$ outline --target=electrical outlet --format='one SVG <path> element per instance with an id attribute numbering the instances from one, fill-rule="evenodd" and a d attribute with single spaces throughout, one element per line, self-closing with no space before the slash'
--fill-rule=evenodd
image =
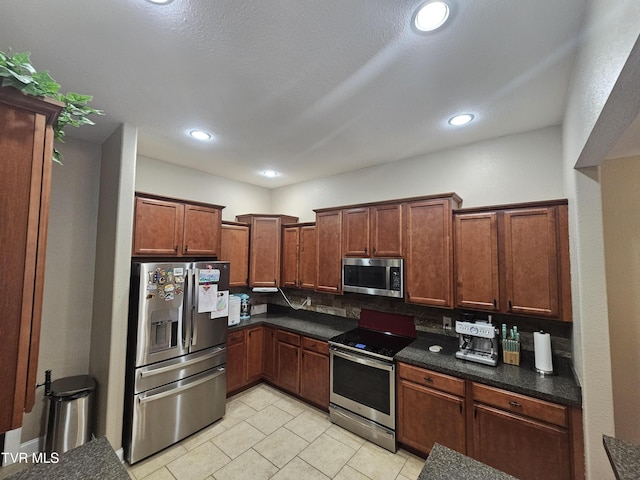
<path id="1" fill-rule="evenodd" d="M 446 330 L 451 330 L 452 328 L 452 321 L 451 317 L 443 316 L 443 329 Z"/>
<path id="2" fill-rule="evenodd" d="M 311 306 L 311 303 L 312 301 L 310 296 L 309 295 L 306 299 L 306 304 L 307 306 Z"/>

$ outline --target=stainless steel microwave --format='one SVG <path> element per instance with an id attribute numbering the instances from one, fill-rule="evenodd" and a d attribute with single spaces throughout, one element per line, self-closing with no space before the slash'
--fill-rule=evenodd
<path id="1" fill-rule="evenodd" d="M 344 292 L 351 292 L 399 298 L 403 298 L 404 294 L 403 283 L 404 274 L 403 269 L 403 259 L 399 258 L 343 258 L 342 263 L 342 286 Z"/>

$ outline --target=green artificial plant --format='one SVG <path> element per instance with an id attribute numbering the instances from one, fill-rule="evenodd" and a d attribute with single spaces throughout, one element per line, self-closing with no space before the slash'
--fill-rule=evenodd
<path id="1" fill-rule="evenodd" d="M 88 107 L 87 103 L 92 100 L 92 96 L 73 93 L 59 94 L 60 86 L 46 71 L 37 72 L 30 62 L 30 52 L 20 53 L 9 55 L 0 50 L 0 85 L 13 87 L 28 95 L 49 97 L 62 102 L 64 107 L 53 127 L 55 141 L 64 142 L 64 126 L 69 125 L 77 127 L 84 125 L 91 125 L 95 123 L 87 117 L 92 114 L 103 115 L 102 111 Z M 61 164 L 63 155 L 54 147 L 53 160 Z"/>

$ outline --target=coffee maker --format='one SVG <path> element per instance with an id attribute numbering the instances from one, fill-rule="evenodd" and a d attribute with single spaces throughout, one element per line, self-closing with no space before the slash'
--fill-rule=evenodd
<path id="1" fill-rule="evenodd" d="M 488 321 L 474 320 L 472 315 L 465 315 L 465 321 L 456 321 L 456 332 L 459 337 L 459 350 L 455 353 L 456 358 L 491 366 L 496 366 L 498 362 L 498 349 L 497 331 L 491 323 L 490 318 Z"/>

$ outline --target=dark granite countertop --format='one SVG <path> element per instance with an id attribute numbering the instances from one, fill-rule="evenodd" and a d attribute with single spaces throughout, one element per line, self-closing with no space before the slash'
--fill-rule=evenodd
<path id="1" fill-rule="evenodd" d="M 78 480 L 82 479 L 109 480 L 129 480 L 130 478 L 111 446 L 106 437 L 100 437 L 60 455 L 58 463 L 42 463 L 36 464 L 9 477 L 5 480 Z"/>
<path id="2" fill-rule="evenodd" d="M 640 446 L 614 438 L 609 436 L 603 435 L 603 443 L 613 469 L 615 475 L 618 480 L 636 480 L 640 478 Z"/>
<path id="3" fill-rule="evenodd" d="M 451 449 L 435 443 L 417 480 L 516 480 L 514 476 L 509 475 Z"/>
<path id="4" fill-rule="evenodd" d="M 491 367 L 456 359 L 455 352 L 458 348 L 457 337 L 418 332 L 418 339 L 395 356 L 396 360 L 461 378 L 470 380 L 548 401 L 569 406 L 581 406 L 581 390 L 576 380 L 569 359 L 554 357 L 554 366 L 558 375 L 548 376 L 540 376 L 531 368 L 534 362 L 533 353 L 523 352 L 521 365 L 517 366 L 501 363 L 496 367 Z M 235 326 L 229 327 L 231 331 L 261 324 L 271 325 L 317 339 L 326 341 L 357 326 L 357 320 L 309 311 L 297 311 L 283 307 L 276 307 L 272 309 L 270 304 L 270 311 L 265 314 L 255 315 Z M 431 353 L 428 347 L 435 344 L 443 346 L 441 353 Z"/>
<path id="5" fill-rule="evenodd" d="M 523 352 L 520 366 L 505 364 L 501 362 L 495 367 L 487 366 L 455 358 L 455 353 L 458 349 L 458 342 L 457 337 L 431 334 L 419 332 L 417 340 L 396 355 L 396 360 L 461 378 L 470 380 L 563 405 L 580 407 L 582 403 L 581 390 L 572 371 L 570 360 L 554 356 L 554 368 L 557 374 L 550 376 L 542 376 L 533 371 L 534 358 L 532 352 Z M 428 351 L 430 345 L 440 345 L 444 348 L 439 354 Z"/>

